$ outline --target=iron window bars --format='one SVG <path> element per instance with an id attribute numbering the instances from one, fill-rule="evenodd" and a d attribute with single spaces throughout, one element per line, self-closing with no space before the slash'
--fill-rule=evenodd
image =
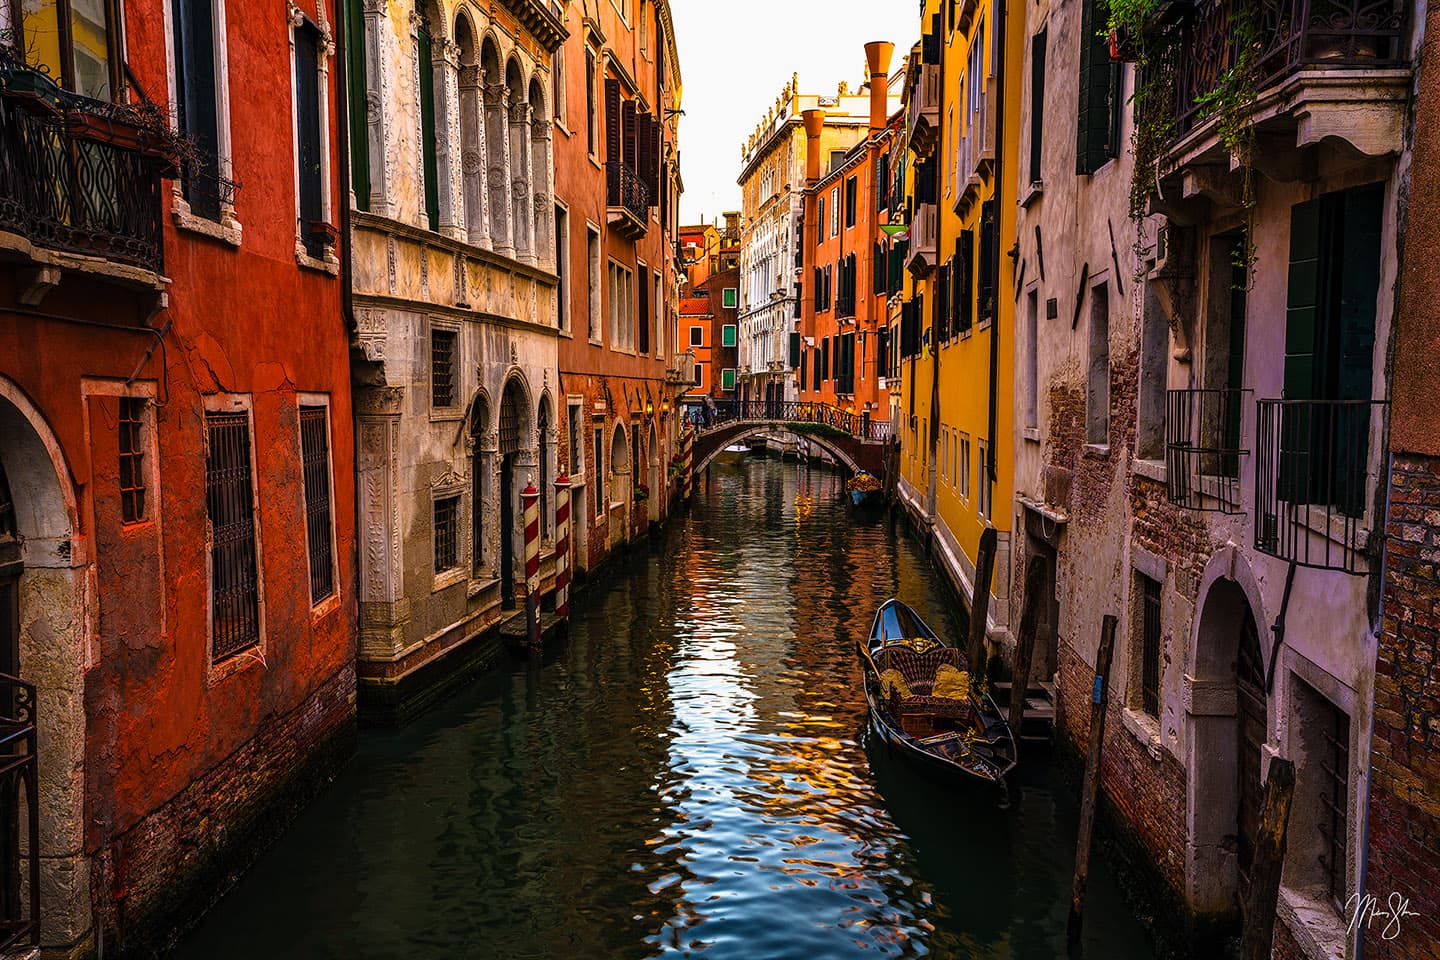
<path id="1" fill-rule="evenodd" d="M 1240 458 L 1250 453 L 1242 445 L 1241 426 L 1243 410 L 1252 391 L 1245 389 L 1172 389 L 1167 392 L 1165 455 L 1168 499 L 1172 503 L 1190 510 L 1236 514 L 1241 512 L 1239 490 Z"/>
<path id="2" fill-rule="evenodd" d="M 211 529 L 211 600 L 213 657 L 218 661 L 259 643 L 258 579 L 249 418 L 246 412 L 212 412 L 206 414 L 207 440 L 207 511 Z"/>
<path id="3" fill-rule="evenodd" d="M 300 411 L 300 424 L 309 567 L 310 594 L 312 605 L 334 594 L 335 589 L 332 538 L 331 492 L 327 408 L 323 406 L 301 406 Z"/>

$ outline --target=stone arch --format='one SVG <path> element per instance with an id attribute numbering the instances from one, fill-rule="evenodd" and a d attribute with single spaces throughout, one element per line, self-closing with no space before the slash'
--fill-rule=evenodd
<path id="1" fill-rule="evenodd" d="M 1254 789 L 1260 776 L 1261 750 L 1272 724 L 1263 688 L 1257 691 L 1243 678 L 1256 673 L 1261 684 L 1270 658 L 1258 626 L 1266 622 L 1258 583 L 1242 552 L 1228 544 L 1210 557 L 1198 591 L 1199 605 L 1192 623 L 1184 684 L 1187 718 L 1187 880 L 1189 898 L 1197 910 L 1220 918 L 1237 916 L 1243 842 L 1240 825 L 1244 780 Z"/>
<path id="2" fill-rule="evenodd" d="M 493 548 L 488 545 L 488 529 L 485 521 L 491 510 L 490 506 L 493 487 L 495 429 L 489 396 L 480 388 L 472 399 L 469 416 L 469 432 L 471 443 L 471 531 L 472 571 L 476 576 L 486 571 L 493 562 Z"/>
<path id="3" fill-rule="evenodd" d="M 499 415 L 498 434 L 499 449 L 502 454 L 521 453 L 530 450 L 532 422 L 530 411 L 532 407 L 530 398 L 531 392 L 522 373 L 513 372 L 506 378 L 502 393 Z"/>
<path id="4" fill-rule="evenodd" d="M 34 719 L 42 748 L 37 759 L 36 778 L 40 840 L 41 928 L 46 943 L 59 943 L 55 930 L 84 933 L 90 926 L 88 863 L 83 850 L 86 721 L 84 675 L 88 644 L 85 558 L 78 546 L 79 519 L 77 493 L 60 443 L 41 412 L 16 384 L 0 375 L 0 464 L 12 502 L 11 519 L 15 537 L 0 539 L 0 615 L 18 626 L 18 636 L 8 637 L 19 678 L 35 683 Z"/>
<path id="5" fill-rule="evenodd" d="M 540 530 L 542 541 L 551 538 L 554 529 L 553 514 L 553 495 L 552 486 L 556 476 L 555 463 L 555 425 L 552 400 L 548 391 L 543 391 L 538 403 L 536 416 L 537 476 L 535 482 L 539 495 Z"/>
<path id="6" fill-rule="evenodd" d="M 469 8 L 461 7 L 456 13 L 453 33 L 458 76 L 457 88 L 459 141 L 460 196 L 464 214 L 458 218 L 463 224 L 463 233 L 468 242 L 483 247 L 490 245 L 486 212 L 485 170 L 486 136 L 483 96 L 483 74 L 474 23 Z"/>
<path id="7" fill-rule="evenodd" d="M 704 470 L 727 446 L 735 444 L 756 435 L 773 432 L 777 429 L 777 424 L 758 422 L 732 434 L 727 433 L 712 451 L 704 455 L 703 459 L 697 459 L 694 464 L 694 469 L 697 473 Z M 853 473 L 858 473 L 863 469 L 844 448 L 820 435 L 807 435 L 802 438 L 822 448 Z"/>
<path id="8" fill-rule="evenodd" d="M 647 439 L 649 496 L 648 503 L 648 514 L 651 522 L 657 522 L 662 518 L 660 509 L 663 477 L 662 470 L 661 453 L 656 426 L 653 418 L 648 424 Z"/>
<path id="9" fill-rule="evenodd" d="M 511 237 L 509 188 L 510 152 L 507 148 L 509 131 L 506 83 L 501 64 L 501 48 L 493 33 L 488 31 L 480 45 L 478 82 L 482 88 L 483 118 L 481 168 L 483 175 L 488 214 L 489 238 L 492 249 L 509 257 L 514 249 Z"/>
<path id="10" fill-rule="evenodd" d="M 529 81 L 528 103 L 530 115 L 528 147 L 530 154 L 530 214 L 532 225 L 532 243 L 535 261 L 548 267 L 554 267 L 554 219 L 552 146 L 553 132 L 544 86 L 538 72 Z"/>
<path id="11" fill-rule="evenodd" d="M 612 548 L 628 539 L 632 497 L 631 459 L 632 453 L 629 434 L 629 427 L 624 421 L 616 420 L 610 439 L 609 486 L 611 502 L 621 504 L 618 520 L 612 515 L 609 527 L 609 543 Z"/>
<path id="12" fill-rule="evenodd" d="M 497 435 L 497 455 L 499 459 L 499 546 L 498 569 L 501 582 L 502 605 L 512 608 L 516 600 L 516 583 L 524 584 L 524 523 L 519 494 L 531 480 L 531 469 L 533 465 L 531 393 L 522 373 L 513 370 L 506 378 L 501 395 Z"/>
<path id="13" fill-rule="evenodd" d="M 510 219 L 510 230 L 514 257 L 523 262 L 534 263 L 532 197 L 530 107 L 528 100 L 529 90 L 525 81 L 525 72 L 517 55 L 512 53 L 505 66 L 505 87 L 507 98 L 508 124 L 508 156 Z"/>

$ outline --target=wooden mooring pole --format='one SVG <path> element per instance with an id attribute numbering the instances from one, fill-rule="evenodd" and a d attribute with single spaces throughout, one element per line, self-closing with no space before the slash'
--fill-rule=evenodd
<path id="1" fill-rule="evenodd" d="M 1018 748 L 1027 698 L 1029 678 L 1032 664 L 1042 590 L 1045 577 L 1045 564 L 1039 556 L 1032 556 L 1027 563 L 1022 611 L 1011 683 L 1009 711 L 1010 729 Z"/>
<path id="2" fill-rule="evenodd" d="M 995 527 L 988 527 L 982 532 L 977 553 L 969 627 L 967 654 L 969 668 L 973 677 L 985 676 L 986 670 L 982 658 L 986 656 L 984 642 L 987 632 L 988 608 L 990 597 L 998 535 Z"/>
<path id="3" fill-rule="evenodd" d="M 1271 955 L 1274 923 L 1280 882 L 1287 843 L 1287 832 L 1295 785 L 1295 769 L 1292 762 L 1283 758 L 1272 758 L 1265 788 L 1260 824 L 1258 828 L 1244 911 L 1241 947 L 1241 960 L 1267 960 Z"/>
<path id="4" fill-rule="evenodd" d="M 1100 645 L 1097 654 L 1091 701 L 1091 714 L 1084 774 L 1076 856 L 1072 887 L 1072 900 L 1067 925 L 1067 939 L 1073 945 L 1080 937 L 1096 805 L 1100 776 L 1100 765 L 1109 689 L 1108 678 L 1113 655 L 1117 618 L 1111 614 L 1103 617 Z"/>

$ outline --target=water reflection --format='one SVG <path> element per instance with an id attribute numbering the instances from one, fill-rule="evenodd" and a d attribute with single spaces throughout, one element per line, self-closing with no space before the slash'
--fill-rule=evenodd
<path id="1" fill-rule="evenodd" d="M 826 958 L 852 955 L 1020 958 L 1061 957 L 1074 822 L 1042 770 L 1024 770 L 1013 808 L 1002 812 L 937 787 L 866 740 L 854 646 L 881 600 L 898 595 L 939 629 L 959 630 L 920 552 L 880 521 L 854 521 L 836 475 L 768 462 L 713 469 L 689 518 L 672 525 L 663 542 L 578 603 L 571 640 L 541 663 L 511 665 L 405 731 L 363 737 L 360 757 L 190 940 L 182 953 L 197 957 L 647 957 Z M 1087 956 L 1149 957 L 1143 939 L 1102 868 L 1092 873 Z"/>

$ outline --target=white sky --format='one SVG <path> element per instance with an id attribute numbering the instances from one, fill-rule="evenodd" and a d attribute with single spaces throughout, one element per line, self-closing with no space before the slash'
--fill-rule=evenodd
<path id="1" fill-rule="evenodd" d="M 714 222 L 726 210 L 740 210 L 740 193 L 735 181 L 740 171 L 740 147 L 796 71 L 801 93 L 832 94 L 843 78 L 853 90 L 864 80 L 865 42 L 887 39 L 897 45 L 891 68 L 896 70 L 920 32 L 919 2 L 912 0 L 672 0 L 683 83 L 683 110 L 679 134 L 685 192 L 682 199 L 682 223 Z"/>

